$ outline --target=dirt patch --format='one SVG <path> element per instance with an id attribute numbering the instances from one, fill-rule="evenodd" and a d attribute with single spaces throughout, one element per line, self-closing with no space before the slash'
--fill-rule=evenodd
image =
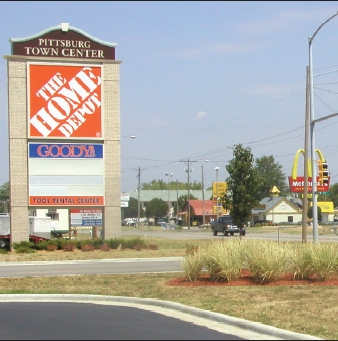
<path id="1" fill-rule="evenodd" d="M 280 280 L 265 284 L 261 284 L 255 281 L 249 271 L 243 270 L 241 275 L 239 279 L 235 281 L 227 282 L 224 281 L 220 282 L 212 281 L 209 275 L 203 275 L 196 281 L 192 282 L 183 277 L 177 278 L 171 280 L 166 282 L 166 285 L 171 286 L 183 286 L 187 287 L 204 286 L 310 286 L 338 286 L 338 276 L 333 274 L 332 278 L 326 281 L 319 281 L 315 278 L 311 279 L 307 279 L 295 280 L 292 274 L 285 274 Z"/>

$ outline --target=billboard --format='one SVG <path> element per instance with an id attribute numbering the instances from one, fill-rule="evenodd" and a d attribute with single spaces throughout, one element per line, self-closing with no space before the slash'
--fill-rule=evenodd
<path id="1" fill-rule="evenodd" d="M 217 194 L 219 198 L 221 196 L 226 192 L 227 188 L 227 183 L 225 182 L 213 182 L 212 185 L 212 192 L 213 202 L 217 202 Z"/>
<path id="2" fill-rule="evenodd" d="M 103 144 L 89 143 L 34 143 L 28 143 L 28 168 L 29 190 L 29 206 L 103 206 L 104 202 L 104 157 Z"/>
<path id="3" fill-rule="evenodd" d="M 296 153 L 294 159 L 291 176 L 288 176 L 289 182 L 290 191 L 294 193 L 301 193 L 304 191 L 305 181 L 305 176 L 297 176 L 298 163 L 300 154 L 306 155 L 304 149 L 299 149 Z M 322 183 L 320 177 L 316 175 L 316 191 L 324 193 L 329 191 L 330 176 L 327 177 L 327 183 Z M 308 193 L 312 191 L 313 184 L 312 179 L 312 164 L 310 159 L 307 166 L 307 177 L 308 175 L 307 183 L 307 187 Z M 318 166 L 324 162 L 326 162 L 322 153 L 320 150 L 316 149 L 315 151 L 319 158 L 319 160 L 315 160 L 318 164 Z"/>
<path id="4" fill-rule="evenodd" d="M 101 66 L 56 64 L 46 64 L 28 63 L 28 69 L 27 86 L 29 103 L 28 112 L 28 138 L 59 139 L 102 139 L 102 111 L 101 107 L 102 97 L 102 70 Z"/>
<path id="5" fill-rule="evenodd" d="M 100 209 L 72 209 L 70 210 L 71 220 L 71 226 L 102 226 L 102 210 Z"/>

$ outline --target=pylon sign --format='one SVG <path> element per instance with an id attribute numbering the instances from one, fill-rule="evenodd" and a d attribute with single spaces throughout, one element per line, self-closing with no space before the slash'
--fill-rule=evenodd
<path id="1" fill-rule="evenodd" d="M 217 202 L 218 201 L 217 198 L 218 198 L 224 194 L 227 190 L 227 182 L 213 182 L 212 185 L 212 190 L 213 202 Z"/>
<path id="2" fill-rule="evenodd" d="M 320 150 L 316 149 L 316 153 L 317 153 L 319 157 L 318 163 L 318 172 L 319 176 L 316 177 L 317 192 L 328 192 L 329 188 L 330 178 L 327 171 L 327 164 Z M 290 191 L 294 193 L 299 193 L 303 192 L 305 183 L 304 182 L 304 176 L 298 176 L 297 173 L 298 164 L 299 156 L 302 152 L 303 156 L 305 152 L 304 149 L 299 149 L 296 154 L 294 160 L 292 170 L 292 174 L 289 178 Z M 308 160 L 308 179 L 307 183 L 308 191 L 312 191 L 312 173 L 311 160 Z M 322 180 L 323 176 L 322 165 L 325 165 L 325 181 Z"/>

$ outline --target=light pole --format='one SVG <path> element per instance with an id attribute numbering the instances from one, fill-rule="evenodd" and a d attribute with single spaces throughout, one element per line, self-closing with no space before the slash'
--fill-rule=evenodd
<path id="1" fill-rule="evenodd" d="M 194 169 L 190 169 L 190 164 L 193 162 L 198 162 L 196 161 L 192 161 L 189 159 L 185 160 L 179 160 L 187 165 L 188 169 L 184 169 L 188 174 L 188 229 L 190 229 L 190 172 Z"/>
<path id="2" fill-rule="evenodd" d="M 315 150 L 315 146 L 314 129 L 316 121 L 314 118 L 314 106 L 313 83 L 313 73 L 312 50 L 312 43 L 314 38 L 321 28 L 333 18 L 338 15 L 338 12 L 332 16 L 319 26 L 313 35 L 308 38 L 309 48 L 309 84 L 310 92 L 309 90 L 310 116 L 310 131 L 311 139 L 310 137 L 311 151 L 311 158 L 312 180 L 312 192 L 313 224 L 313 241 L 316 242 L 318 241 L 318 220 L 317 203 L 317 199 L 316 194 L 317 196 L 316 169 Z"/>
<path id="3" fill-rule="evenodd" d="M 171 208 L 170 205 L 170 180 L 172 177 L 173 173 L 168 173 L 166 172 L 165 174 L 168 178 L 168 224 L 170 221 Z"/>
<path id="4" fill-rule="evenodd" d="M 218 222 L 218 199 L 219 201 L 218 194 L 218 175 L 219 167 L 215 167 L 216 173 L 216 219 Z"/>
<path id="5" fill-rule="evenodd" d="M 185 170 L 188 174 L 187 178 L 188 180 L 188 229 L 190 229 L 190 172 L 194 170 L 192 169 L 190 169 L 190 162 L 188 165 L 188 169 L 185 169 Z"/>
<path id="6" fill-rule="evenodd" d="M 203 217 L 202 224 L 205 225 L 205 207 L 204 190 L 204 178 L 203 165 L 201 165 L 202 173 L 202 209 Z"/>

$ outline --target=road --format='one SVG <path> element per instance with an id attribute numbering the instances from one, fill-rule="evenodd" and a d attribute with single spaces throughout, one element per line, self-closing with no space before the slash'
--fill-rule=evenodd
<path id="1" fill-rule="evenodd" d="M 148 230 L 144 228 L 140 229 L 122 230 L 122 236 L 149 236 L 173 239 L 187 239 L 191 240 L 198 239 L 202 239 L 219 240 L 223 238 L 234 238 L 230 236 L 225 236 L 220 233 L 214 237 L 210 229 L 208 230 L 191 227 L 191 229 L 171 230 L 164 229 L 160 230 L 156 229 L 152 230 Z M 285 233 L 288 227 L 281 227 L 275 231 L 269 232 L 256 232 L 254 228 L 247 228 L 246 235 L 241 238 L 252 239 L 259 239 L 281 241 L 302 241 L 301 228 L 299 226 L 299 233 L 295 234 Z M 338 242 L 338 234 L 333 233 L 320 235 L 319 234 L 318 241 L 333 241 Z M 307 234 L 307 241 L 310 242 L 314 240 L 312 234 Z M 235 237 L 239 238 L 238 233 Z"/>

